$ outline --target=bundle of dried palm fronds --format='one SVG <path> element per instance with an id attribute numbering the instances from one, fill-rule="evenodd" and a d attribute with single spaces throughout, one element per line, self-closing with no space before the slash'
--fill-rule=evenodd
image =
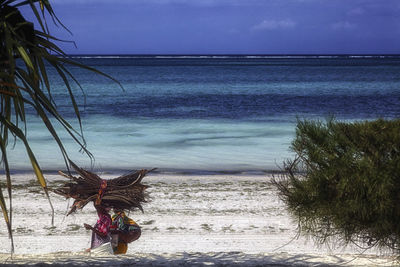
<path id="1" fill-rule="evenodd" d="M 77 209 L 81 209 L 90 202 L 92 201 L 101 206 L 126 210 L 133 210 L 137 208 L 143 212 L 142 203 L 147 202 L 147 195 L 144 190 L 149 186 L 141 184 L 141 182 L 145 175 L 155 169 L 149 170 L 141 170 L 113 179 L 107 180 L 101 179 L 98 175 L 78 167 L 70 160 L 71 165 L 80 176 L 79 178 L 59 171 L 60 175 L 70 179 L 71 181 L 58 188 L 51 190 L 54 192 L 67 198 L 71 198 L 75 199 L 73 205 L 67 215 L 69 215 Z"/>

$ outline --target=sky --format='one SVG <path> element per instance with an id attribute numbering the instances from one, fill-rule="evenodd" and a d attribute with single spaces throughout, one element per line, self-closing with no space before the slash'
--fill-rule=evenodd
<path id="1" fill-rule="evenodd" d="M 71 35 L 60 27 L 51 27 L 51 33 L 58 37 L 75 41 L 77 48 L 69 43 L 59 44 L 68 54 L 400 54 L 400 0 L 52 0 L 53 7 L 57 15 L 73 34 Z"/>

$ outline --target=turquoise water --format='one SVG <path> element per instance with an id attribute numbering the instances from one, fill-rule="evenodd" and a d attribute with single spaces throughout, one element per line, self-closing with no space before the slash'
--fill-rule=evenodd
<path id="1" fill-rule="evenodd" d="M 351 57 L 201 57 L 126 57 L 79 57 L 75 59 L 110 74 L 121 82 L 125 90 L 121 90 L 115 83 L 94 74 L 71 69 L 84 88 L 85 98 L 78 87 L 74 88 L 82 113 L 84 133 L 89 149 L 95 157 L 94 169 L 98 171 L 118 171 L 156 167 L 166 171 L 267 171 L 279 169 L 284 159 L 293 156 L 288 148 L 294 136 L 296 118 L 323 119 L 328 116 L 334 116 L 341 120 L 361 120 L 382 117 L 391 119 L 400 116 L 400 57 L 355 58 Z M 28 137 L 43 169 L 50 170 L 64 169 L 64 162 L 56 145 L 39 121 L 32 112 L 30 119 Z M 63 115 L 76 125 L 67 95 L 55 73 L 51 72 L 56 103 Z M 61 134 L 71 158 L 80 165 L 89 168 L 92 163 L 88 157 L 79 153 L 79 149 L 67 135 Z M 20 144 L 10 151 L 13 169 L 23 170 L 29 169 L 30 165 Z"/>

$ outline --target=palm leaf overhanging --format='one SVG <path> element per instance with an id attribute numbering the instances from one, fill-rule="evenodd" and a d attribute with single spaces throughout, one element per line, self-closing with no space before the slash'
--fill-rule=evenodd
<path id="1" fill-rule="evenodd" d="M 9 201 L 8 209 L 0 186 L 0 205 L 8 230 L 11 240 L 12 251 L 13 253 L 12 224 L 12 196 L 11 192 L 12 184 L 8 159 L 7 146 L 10 137 L 20 140 L 24 145 L 37 178 L 49 201 L 53 214 L 55 214 L 49 198 L 46 181 L 34 154 L 29 145 L 26 134 L 26 106 L 34 109 L 58 145 L 68 168 L 69 157 L 50 119 L 51 118 L 58 122 L 88 156 L 92 159 L 92 155 L 86 148 L 86 144 L 82 132 L 81 118 L 76 100 L 73 93 L 71 81 L 80 86 L 78 82 L 68 70 L 65 65 L 76 66 L 105 76 L 120 84 L 115 79 L 93 68 L 81 64 L 70 59 L 55 43 L 60 40 L 50 35 L 45 17 L 47 13 L 54 23 L 60 25 L 66 29 L 57 18 L 48 0 L 0 0 L 0 149 L 2 164 L 5 173 L 7 190 Z M 69 95 L 80 129 L 74 129 L 59 113 L 52 95 L 52 88 L 47 73 L 49 66 L 55 69 L 62 80 Z M 39 25 L 40 30 L 34 29 L 34 24 L 24 18 L 19 9 L 25 6 L 29 7 Z"/>
<path id="2" fill-rule="evenodd" d="M 78 167 L 71 161 L 71 165 L 80 176 L 81 177 L 75 177 L 70 174 L 66 174 L 60 171 L 59 173 L 63 176 L 70 179 L 70 182 L 66 183 L 62 186 L 52 190 L 55 193 L 75 200 L 70 210 L 67 215 L 68 215 L 85 206 L 90 202 L 93 202 L 104 207 L 115 208 L 126 210 L 131 210 L 140 209 L 143 213 L 142 203 L 147 202 L 147 195 L 144 191 L 149 187 L 141 183 L 146 174 L 155 169 L 149 170 L 143 169 L 114 179 L 106 180 L 101 179 L 98 175 Z"/>

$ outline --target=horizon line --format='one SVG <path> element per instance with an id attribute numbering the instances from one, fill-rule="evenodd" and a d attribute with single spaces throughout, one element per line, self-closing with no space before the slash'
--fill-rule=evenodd
<path id="1" fill-rule="evenodd" d="M 400 53 L 273 53 L 269 54 L 259 53 L 72 53 L 68 54 L 68 56 L 94 55 L 109 56 L 400 56 Z"/>

